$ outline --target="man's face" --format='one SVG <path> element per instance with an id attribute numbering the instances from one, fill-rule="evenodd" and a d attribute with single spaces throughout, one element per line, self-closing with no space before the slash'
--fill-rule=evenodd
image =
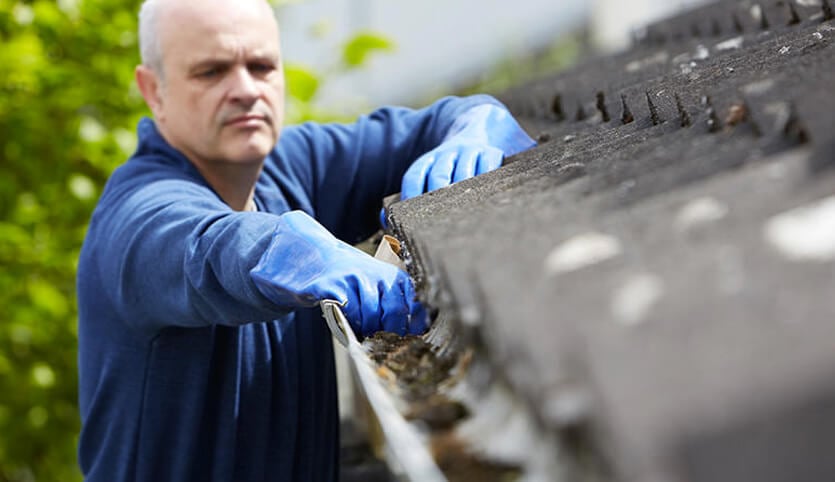
<path id="1" fill-rule="evenodd" d="M 159 25 L 163 67 L 162 77 L 158 75 L 158 105 L 151 106 L 160 130 L 169 142 L 183 153 L 202 170 L 221 171 L 233 164 L 260 163 L 277 142 L 283 122 L 284 82 L 277 25 L 267 3 L 257 0 L 231 1 L 215 0 L 203 1 L 173 0 L 166 8 Z"/>

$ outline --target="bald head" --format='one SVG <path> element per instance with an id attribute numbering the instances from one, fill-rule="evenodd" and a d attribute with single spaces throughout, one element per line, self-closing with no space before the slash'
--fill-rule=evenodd
<path id="1" fill-rule="evenodd" d="M 143 62 L 135 71 L 137 85 L 153 114 L 158 131 L 169 144 L 187 157 L 216 191 L 236 210 L 243 207 L 265 158 L 278 140 L 283 122 L 284 82 L 278 26 L 270 5 L 264 0 L 145 0 L 140 13 L 140 42 Z"/>
<path id="2" fill-rule="evenodd" d="M 164 72 L 164 63 L 163 59 L 165 46 L 166 34 L 173 28 L 188 24 L 196 18 L 209 19 L 220 19 L 243 15 L 255 15 L 272 20 L 275 25 L 277 37 L 278 29 L 272 9 L 266 0 L 144 0 L 139 11 L 139 23 L 138 28 L 141 62 L 162 76 Z"/>

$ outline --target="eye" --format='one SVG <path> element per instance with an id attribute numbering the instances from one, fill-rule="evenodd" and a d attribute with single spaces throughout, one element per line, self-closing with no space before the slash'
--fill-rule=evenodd
<path id="1" fill-rule="evenodd" d="M 273 64 L 265 62 L 256 62 L 248 65 L 248 69 L 254 74 L 263 75 L 271 73 L 275 68 Z"/>
<path id="2" fill-rule="evenodd" d="M 199 70 L 195 75 L 196 77 L 201 79 L 210 80 L 215 78 L 219 76 L 224 72 L 224 68 L 219 66 L 212 66 Z"/>

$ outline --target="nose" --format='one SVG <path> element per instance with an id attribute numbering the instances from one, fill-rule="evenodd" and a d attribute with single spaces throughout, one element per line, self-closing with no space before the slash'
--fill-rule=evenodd
<path id="1" fill-rule="evenodd" d="M 229 90 L 229 94 L 230 100 L 245 103 L 253 103 L 260 95 L 259 87 L 256 80 L 251 73 L 246 67 L 242 66 L 233 70 L 231 77 L 231 84 Z"/>

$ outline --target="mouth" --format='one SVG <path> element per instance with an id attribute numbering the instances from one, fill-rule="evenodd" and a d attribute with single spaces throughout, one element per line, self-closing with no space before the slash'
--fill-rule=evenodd
<path id="1" fill-rule="evenodd" d="M 271 124 L 268 117 L 262 114 L 246 114 L 244 115 L 236 116 L 225 121 L 223 126 L 229 126 L 243 128 L 258 128 L 262 126 Z"/>

